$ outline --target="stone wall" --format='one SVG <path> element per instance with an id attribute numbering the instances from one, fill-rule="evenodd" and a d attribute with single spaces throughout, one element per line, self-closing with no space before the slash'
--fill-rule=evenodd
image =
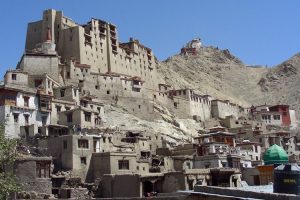
<path id="1" fill-rule="evenodd" d="M 36 160 L 17 160 L 14 165 L 14 172 L 17 178 L 18 183 L 20 184 L 21 190 L 21 191 L 25 191 L 29 192 L 33 191 L 37 193 L 53 194 L 52 193 L 52 183 L 50 178 L 41 178 L 37 177 L 36 172 Z"/>
<path id="2" fill-rule="evenodd" d="M 225 116 L 230 116 L 232 115 L 236 117 L 237 118 L 242 115 L 245 114 L 240 109 L 239 105 L 230 103 L 229 101 L 213 100 L 212 102 L 211 100 L 211 105 L 212 117 L 216 118 L 220 118 L 224 119 L 227 117 Z"/>
<path id="3" fill-rule="evenodd" d="M 231 199 L 234 197 L 251 198 L 259 199 L 272 200 L 294 200 L 299 199 L 299 196 L 287 194 L 269 193 L 259 192 L 261 191 L 255 192 L 251 191 L 241 190 L 237 188 L 226 188 L 210 186 L 200 186 L 196 185 L 193 190 L 196 192 L 206 193 L 214 195 L 219 197 L 221 195 L 225 196 L 229 196 L 233 197 Z"/>
<path id="4" fill-rule="evenodd" d="M 141 191 L 139 177 L 138 175 L 115 175 L 117 176 L 109 175 L 104 175 L 102 179 L 102 196 L 107 198 L 108 197 L 118 197 L 124 199 L 124 197 L 138 197 L 141 195 Z"/>
<path id="5" fill-rule="evenodd" d="M 185 190 L 185 178 L 183 174 L 184 173 L 167 173 L 169 174 L 165 174 L 164 179 L 162 186 L 162 190 L 167 193 L 170 192 L 175 192 L 179 190 Z"/>
<path id="6" fill-rule="evenodd" d="M 28 182 L 21 184 L 21 190 L 26 191 L 34 191 L 38 193 L 52 194 L 52 183 L 50 179 L 36 179 L 35 181 L 29 182 Z"/>
<path id="7" fill-rule="evenodd" d="M 24 56 L 23 56 L 18 67 L 22 70 L 29 73 L 30 74 L 36 75 L 40 75 L 46 73 L 56 80 L 57 82 L 59 79 L 59 64 L 58 57 L 56 56 L 46 56 L 30 55 L 26 55 Z"/>
<path id="8" fill-rule="evenodd" d="M 171 194 L 170 197 L 168 193 L 167 196 L 161 196 L 151 197 L 151 199 L 156 200 L 189 200 L 190 198 L 183 194 Z M 124 197 L 120 198 L 108 198 L 94 199 L 97 200 L 147 200 L 150 198 L 148 197 L 140 197 L 142 198 L 136 197 Z"/>

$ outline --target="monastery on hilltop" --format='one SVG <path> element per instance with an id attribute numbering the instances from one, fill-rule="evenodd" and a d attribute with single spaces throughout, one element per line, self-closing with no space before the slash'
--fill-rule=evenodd
<path id="1" fill-rule="evenodd" d="M 5 123 L 5 137 L 16 138 L 21 141 L 18 147 L 19 156 L 14 167 L 23 191 L 17 194 L 17 198 L 33 197 L 33 192 L 40 197 L 72 198 L 87 199 L 91 197 L 113 198 L 118 197 L 139 197 L 155 195 L 159 193 L 171 193 L 180 190 L 193 190 L 194 186 L 212 186 L 241 187 L 245 181 L 250 185 L 265 185 L 272 181 L 274 168 L 265 166 L 263 153 L 276 144 L 283 149 L 290 160 L 299 161 L 299 144 L 293 130 L 297 129 L 297 121 L 294 110 L 290 109 L 289 105 L 264 105 L 247 108 L 224 99 L 217 99 L 207 94 L 199 94 L 191 88 L 176 88 L 165 83 L 156 70 L 159 63 L 151 49 L 141 44 L 139 40 L 131 38 L 125 43 L 119 42 L 117 25 L 93 18 L 88 23 L 80 25 L 59 11 L 50 9 L 44 11 L 41 20 L 28 24 L 25 51 L 15 69 L 7 71 L 0 86 L 0 121 Z M 119 109 L 149 123 L 161 120 L 156 126 L 170 126 L 184 134 L 187 132 L 180 123 L 176 123 L 175 118 L 188 120 L 200 127 L 196 136 L 191 136 L 187 139 L 176 143 L 171 131 L 131 130 L 116 126 L 110 126 L 107 107 Z M 194 39 L 181 49 L 181 56 L 196 55 L 202 48 L 200 39 Z M 276 162 L 268 157 L 268 163 Z M 287 162 L 282 160 L 278 164 Z"/>

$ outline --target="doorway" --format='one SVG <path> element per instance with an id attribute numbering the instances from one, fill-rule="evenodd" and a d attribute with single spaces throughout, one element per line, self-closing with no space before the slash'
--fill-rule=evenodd
<path id="1" fill-rule="evenodd" d="M 145 197 L 146 197 L 150 196 L 153 191 L 154 187 L 153 189 L 153 183 L 149 181 L 145 181 L 144 183 L 143 181 L 143 193 Z"/>

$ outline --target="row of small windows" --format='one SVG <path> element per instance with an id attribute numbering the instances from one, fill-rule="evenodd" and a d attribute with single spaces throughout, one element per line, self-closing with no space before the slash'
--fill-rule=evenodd
<path id="1" fill-rule="evenodd" d="M 265 120 L 271 120 L 271 115 L 262 115 L 262 119 Z M 280 118 L 280 115 L 273 115 L 273 119 L 276 120 L 280 120 L 281 116 Z"/>
<path id="2" fill-rule="evenodd" d="M 58 105 L 56 105 L 56 110 L 57 112 L 61 112 L 62 108 L 62 106 Z M 65 110 L 67 111 L 71 109 L 71 107 L 67 106 L 65 106 Z"/>
<path id="3" fill-rule="evenodd" d="M 191 96 L 191 100 L 190 98 L 191 101 L 200 102 L 200 104 L 203 100 L 203 103 L 208 104 L 212 103 L 208 100 L 204 99 L 202 99 L 200 98 L 195 96 Z M 181 91 L 181 90 L 177 91 L 170 91 L 169 94 L 171 96 L 175 96 L 180 95 L 178 96 L 182 95 L 186 95 L 186 90 Z"/>
<path id="4" fill-rule="evenodd" d="M 196 102 L 200 102 L 201 104 L 202 100 L 202 99 L 197 97 L 191 97 L 191 100 Z M 203 102 L 204 104 L 208 104 L 209 106 L 210 103 L 211 102 L 205 99 L 203 99 Z"/>
<path id="5" fill-rule="evenodd" d="M 98 28 L 97 30 L 97 26 L 95 26 L 94 29 L 91 27 L 89 29 L 90 31 L 94 30 L 92 31 L 97 32 Z M 115 31 L 115 28 L 111 27 L 111 33 L 112 35 Z M 104 31 L 101 31 L 102 34 L 105 33 L 105 29 L 102 30 Z M 95 38 L 97 38 L 97 34 L 95 34 Z M 144 58 L 145 55 L 146 54 L 142 54 Z M 122 49 L 123 54 L 124 52 L 124 50 Z M 101 36 L 100 34 L 100 38 L 103 38 Z M 117 37 L 115 35 L 112 36 Z M 139 45 L 138 48 L 139 49 L 140 49 Z M 140 57 L 140 53 L 139 51 L 139 55 Z M 143 49 L 144 51 L 144 48 L 140 48 Z M 94 23 L 95 25 L 95 20 Z"/>
<path id="6" fill-rule="evenodd" d="M 178 92 L 178 94 L 177 91 L 170 91 L 169 94 L 171 96 L 177 96 L 177 94 L 179 95 L 186 95 L 186 90 L 181 91 L 180 89 Z"/>
<path id="7" fill-rule="evenodd" d="M 85 139 L 78 139 L 77 142 L 77 147 L 80 149 L 89 149 L 89 140 Z M 69 141 L 65 140 L 63 142 L 63 149 L 65 149 L 65 151 L 68 147 L 68 142 Z M 112 138 L 110 137 L 108 137 L 108 140 L 109 143 L 112 143 Z M 103 137 L 102 139 L 105 144 L 106 142 L 107 137 L 106 139 L 106 137 Z"/>
<path id="8" fill-rule="evenodd" d="M 140 65 L 140 69 L 142 69 L 147 70 L 147 66 L 144 66 Z M 147 76 L 147 74 L 145 71 L 144 76 Z M 92 52 L 91 54 L 92 58 L 94 56 Z M 103 56 L 102 58 L 101 56 L 102 62 L 104 60 Z M 140 74 L 143 75 L 143 73 L 141 70 Z M 123 62 L 122 64 L 121 62 L 121 66 L 124 66 Z M 94 63 L 96 63 L 96 60 L 93 60 Z M 148 71 L 151 72 L 151 71 L 150 67 Z M 99 57 L 97 54 L 97 59 L 99 59 Z M 117 62 L 115 59 L 115 64 L 117 64 Z M 127 67 L 129 66 L 125 65 L 126 68 L 129 68 Z M 101 48 L 101 54 L 103 52 Z M 88 54 L 86 50 L 86 56 Z M 90 60 L 90 58 L 87 58 L 87 60 Z M 130 69 L 132 69 L 132 66 L 130 66 Z M 135 68 L 135 71 L 137 71 L 137 68 Z M 106 67 L 106 64 L 105 65 Z"/>
<path id="9" fill-rule="evenodd" d="M 100 49 L 101 53 L 103 53 L 103 49 Z M 94 55 L 92 52 L 91 54 L 92 58 Z M 88 54 L 87 50 L 86 52 L 85 52 L 87 56 Z M 96 51 L 98 51 L 98 49 L 96 47 Z M 97 58 L 100 58 L 98 56 L 97 54 Z M 101 57 L 102 59 L 103 61 L 103 57 Z"/>
<path id="10" fill-rule="evenodd" d="M 111 143 L 112 143 L 112 138 L 110 137 L 108 137 L 108 142 Z M 104 137 L 102 139 L 104 144 L 105 142 L 106 144 L 106 137 Z"/>
<path id="11" fill-rule="evenodd" d="M 147 170 L 145 169 L 147 168 L 143 167 L 143 171 Z M 139 170 L 139 166 L 137 166 L 136 169 Z"/>
<path id="12" fill-rule="evenodd" d="M 131 63 L 131 59 L 126 59 L 125 57 L 125 61 L 129 61 L 127 62 Z M 101 47 L 101 50 L 100 48 L 101 53 L 103 53 L 103 49 Z M 122 55 L 120 55 L 120 59 L 122 60 L 123 59 Z M 134 64 L 137 64 L 136 60 L 134 60 Z M 72 35 L 70 38 L 70 41 L 72 41 Z M 143 61 L 144 65 L 146 64 L 145 60 Z M 88 55 L 88 53 L 86 50 L 86 55 Z M 140 58 L 140 63 L 142 63 L 142 61 Z M 98 51 L 98 48 L 96 48 L 96 51 Z M 93 56 L 93 53 L 91 53 L 91 56 Z M 139 66 L 142 68 L 142 65 Z M 146 66 L 143 67 L 146 69 Z M 115 53 L 114 56 L 116 56 Z M 98 59 L 98 54 L 97 57 Z M 100 46 L 102 47 L 102 45 Z M 116 64 L 116 61 L 115 62 Z M 150 64 L 151 66 L 151 63 Z"/>
<path id="13" fill-rule="evenodd" d="M 19 118 L 20 114 L 18 113 L 13 113 L 14 124 L 15 123 L 19 123 Z M 25 124 L 28 124 L 29 122 L 29 116 L 31 115 L 27 114 L 23 114 L 24 118 Z M 43 126 L 44 125 L 46 125 L 48 117 L 47 116 L 42 116 L 41 118 Z"/>

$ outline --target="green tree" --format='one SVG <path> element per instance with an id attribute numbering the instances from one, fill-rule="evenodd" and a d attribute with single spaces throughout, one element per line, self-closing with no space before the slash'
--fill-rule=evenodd
<path id="1" fill-rule="evenodd" d="M 14 139 L 10 139 L 5 137 L 4 130 L 4 124 L 0 122 L 0 199 L 7 199 L 8 195 L 13 192 L 19 191 L 19 187 L 15 180 L 15 178 L 12 172 L 11 171 L 13 170 L 5 170 L 7 169 L 12 166 L 13 166 L 17 154 L 16 149 L 17 141 Z"/>

